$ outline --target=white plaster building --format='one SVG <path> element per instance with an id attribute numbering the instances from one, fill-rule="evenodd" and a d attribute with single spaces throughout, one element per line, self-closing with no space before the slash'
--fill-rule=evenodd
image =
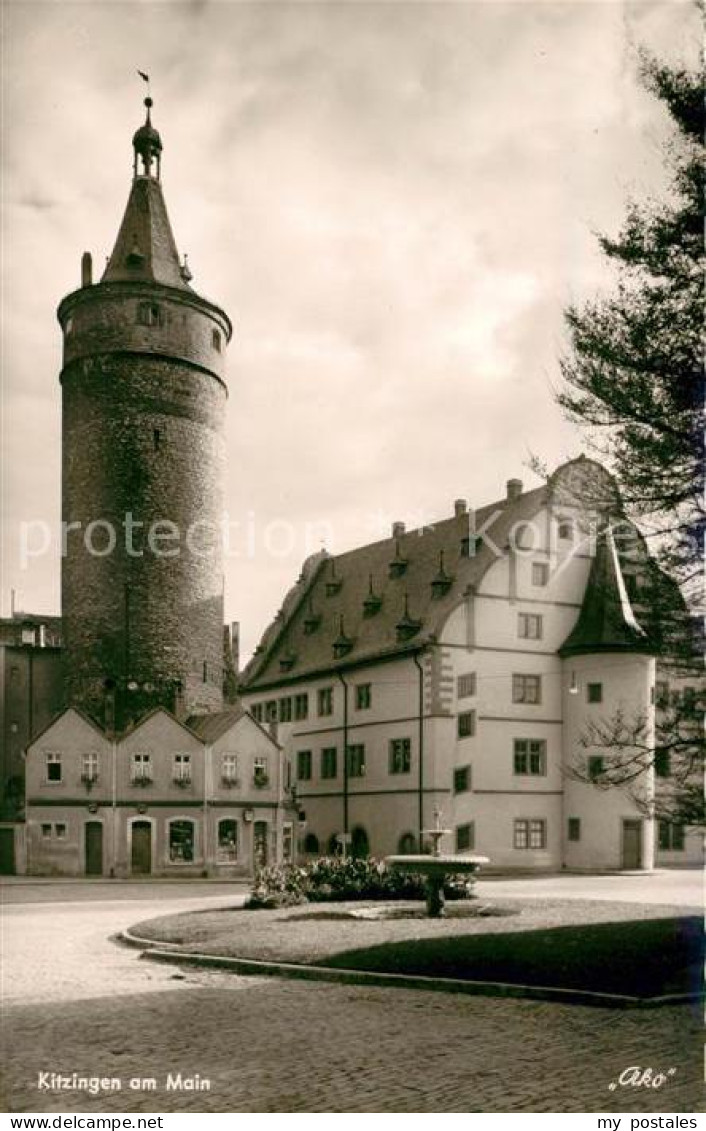
<path id="1" fill-rule="evenodd" d="M 582 457 L 559 468 L 545 486 L 525 493 L 519 480 L 509 480 L 506 498 L 474 513 L 459 499 L 453 517 L 409 533 L 397 522 L 389 539 L 332 557 L 323 552 L 309 559 L 246 670 L 240 687 L 245 706 L 264 724 L 274 725 L 290 766 L 304 820 L 303 850 L 310 853 L 336 850 L 341 834 L 351 839 L 353 852 L 381 854 L 414 850 L 438 808 L 454 834 L 456 851 L 481 851 L 496 869 L 648 869 L 655 860 L 654 824 L 629 792 L 574 780 L 567 771 L 578 761 L 600 779 L 599 755 L 584 750 L 581 739 L 589 722 L 621 709 L 654 718 L 655 659 L 649 637 L 639 621 L 641 585 L 652 566 L 639 533 L 624 520 L 615 482 L 599 465 Z M 671 842 L 680 846 L 657 858 L 664 863 L 697 862 L 701 838 L 684 830 Z M 655 779 L 650 771 L 639 780 L 640 795 L 649 802 Z"/>

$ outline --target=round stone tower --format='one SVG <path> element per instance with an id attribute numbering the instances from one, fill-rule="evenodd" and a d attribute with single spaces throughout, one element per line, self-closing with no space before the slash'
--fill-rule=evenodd
<path id="1" fill-rule="evenodd" d="M 162 142 L 150 119 L 152 100 L 147 98 L 147 120 L 134 136 L 133 184 L 116 243 L 101 280 L 92 284 L 90 255 L 82 257 L 82 286 L 63 299 L 57 312 L 65 343 L 61 376 L 63 412 L 62 485 L 63 542 L 62 601 L 68 700 L 109 726 L 122 727 L 159 704 L 180 715 L 221 708 L 223 673 L 223 583 L 222 550 L 225 385 L 223 364 L 232 326 L 225 312 L 193 291 L 186 261 L 180 262 L 165 206 L 160 180 Z"/>

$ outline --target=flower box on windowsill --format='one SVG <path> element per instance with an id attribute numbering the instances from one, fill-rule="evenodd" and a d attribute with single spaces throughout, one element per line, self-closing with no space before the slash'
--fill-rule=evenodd
<path id="1" fill-rule="evenodd" d="M 144 786 L 151 785 L 153 780 L 151 776 L 143 775 L 142 775 L 131 778 L 131 785 Z"/>
<path id="2" fill-rule="evenodd" d="M 81 774 L 81 782 L 89 788 L 93 785 L 98 781 L 98 777 L 97 773 L 87 773 L 85 772 Z"/>
<path id="3" fill-rule="evenodd" d="M 236 788 L 240 786 L 240 781 L 238 778 L 226 776 L 221 776 L 221 785 L 226 788 Z"/>
<path id="4" fill-rule="evenodd" d="M 256 773 L 253 778 L 253 785 L 259 789 L 267 787 L 269 784 L 269 777 L 265 774 L 260 774 Z"/>
<path id="5" fill-rule="evenodd" d="M 173 780 L 176 785 L 182 788 L 191 787 L 192 781 L 191 777 L 175 777 Z"/>

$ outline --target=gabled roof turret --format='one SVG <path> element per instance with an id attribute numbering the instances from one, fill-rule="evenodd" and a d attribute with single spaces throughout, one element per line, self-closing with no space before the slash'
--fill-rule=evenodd
<path id="1" fill-rule="evenodd" d="M 577 622 L 559 651 L 560 656 L 583 655 L 604 652 L 651 652 L 652 646 L 646 633 L 637 621 L 628 597 L 613 533 L 609 524 L 598 534 L 597 545 Z"/>

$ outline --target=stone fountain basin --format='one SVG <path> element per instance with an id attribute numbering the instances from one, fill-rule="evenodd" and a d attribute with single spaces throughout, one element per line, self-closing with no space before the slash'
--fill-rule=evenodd
<path id="1" fill-rule="evenodd" d="M 473 873 L 490 862 L 488 857 L 477 855 L 469 855 L 463 856 L 452 854 L 444 854 L 436 856 L 421 854 L 413 855 L 393 855 L 385 857 L 385 862 L 389 865 L 398 869 L 431 876 L 441 876 L 454 873 Z"/>

